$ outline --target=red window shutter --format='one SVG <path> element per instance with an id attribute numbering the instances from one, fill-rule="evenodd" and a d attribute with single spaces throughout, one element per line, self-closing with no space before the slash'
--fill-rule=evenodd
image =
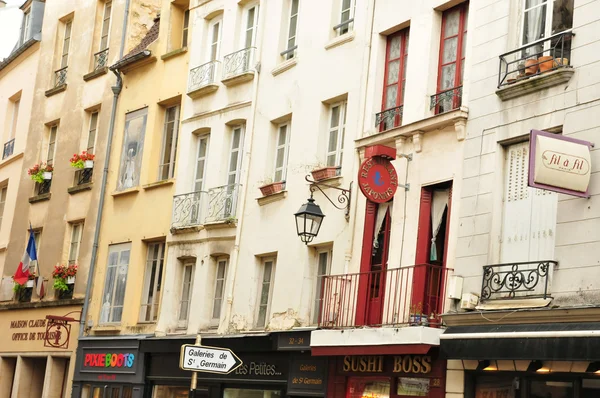
<path id="1" fill-rule="evenodd" d="M 429 256 L 431 241 L 431 216 L 432 196 L 433 190 L 427 186 L 421 189 L 421 195 L 418 224 L 416 256 L 415 265 L 428 264 Z M 416 267 L 413 276 L 412 306 L 420 305 L 422 309 L 425 298 L 427 275 L 427 269 L 423 267 Z"/>

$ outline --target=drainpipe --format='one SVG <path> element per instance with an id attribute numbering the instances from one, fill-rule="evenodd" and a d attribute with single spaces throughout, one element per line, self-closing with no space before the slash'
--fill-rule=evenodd
<path id="1" fill-rule="evenodd" d="M 80 320 L 79 337 L 81 338 L 84 334 L 91 296 L 93 283 L 94 273 L 97 260 L 98 244 L 106 190 L 111 150 L 115 124 L 116 112 L 118 100 L 122 87 L 122 79 L 119 71 L 111 70 L 116 76 L 116 83 L 111 88 L 113 92 L 113 100 L 110 119 L 105 159 L 96 221 L 92 251 L 85 297 Z M 124 51 L 129 10 L 130 4 L 130 0 L 126 0 L 122 31 L 119 59 L 122 59 Z"/>
<path id="2" fill-rule="evenodd" d="M 226 332 L 230 325 L 234 290 L 237 273 L 237 269 L 239 254 L 239 249 L 242 233 L 247 192 L 249 188 L 249 178 L 255 116 L 256 114 L 258 89 L 260 77 L 260 51 L 262 48 L 264 29 L 260 29 L 255 55 L 256 59 L 257 71 L 252 96 L 252 102 L 250 114 L 251 120 L 247 123 L 245 139 L 248 144 L 245 148 L 243 163 L 244 176 L 242 180 L 245 184 L 240 191 L 238 214 L 239 214 L 234 247 L 230 261 L 232 268 L 228 274 L 231 275 L 227 297 L 227 303 L 224 326 L 220 327 L 221 330 Z M 259 13 L 259 27 L 263 27 L 265 20 L 265 11 Z"/>

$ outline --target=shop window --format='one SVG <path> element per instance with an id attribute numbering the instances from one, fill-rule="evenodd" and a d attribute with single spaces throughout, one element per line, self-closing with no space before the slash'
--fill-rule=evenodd
<path id="1" fill-rule="evenodd" d="M 131 243 L 125 243 L 109 246 L 108 259 L 102 303 L 100 321 L 101 324 L 112 323 L 120 323 L 122 317 L 127 278 L 131 247 Z"/>
<path id="2" fill-rule="evenodd" d="M 158 314 L 162 281 L 162 273 L 164 264 L 165 246 L 165 242 L 148 243 L 145 275 L 141 309 L 140 312 L 140 322 L 156 322 Z"/>
<path id="3" fill-rule="evenodd" d="M 147 107 L 136 111 L 126 114 L 124 137 L 120 162 L 119 177 L 116 190 L 120 191 L 138 186 L 140 182 L 140 177 L 145 133 L 148 111 Z"/>
<path id="4" fill-rule="evenodd" d="M 170 386 L 158 385 L 153 386 L 152 398 L 187 398 L 189 395 L 189 387 Z M 200 397 L 201 395 L 196 394 Z"/>
<path id="5" fill-rule="evenodd" d="M 570 398 L 574 397 L 574 383 L 570 381 L 536 380 L 530 380 L 529 385 L 529 398 Z"/>
<path id="6" fill-rule="evenodd" d="M 521 396 L 515 388 L 520 385 L 518 378 L 502 375 L 497 375 L 495 376 L 478 376 L 477 379 L 475 389 L 475 398 L 494 398 L 498 397 L 505 398 L 516 398 Z"/>
<path id="7" fill-rule="evenodd" d="M 529 142 L 518 143 L 505 148 L 505 181 L 503 201 L 503 218 L 500 263 L 521 262 L 544 260 L 553 260 L 554 254 L 558 193 L 532 188 L 528 186 L 529 157 Z"/>
<path id="8" fill-rule="evenodd" d="M 389 379 L 372 379 L 350 378 L 348 385 L 347 398 L 359 398 L 368 397 L 389 398 L 390 394 L 391 384 Z"/>
<path id="9" fill-rule="evenodd" d="M 223 398 L 278 398 L 283 396 L 280 390 L 270 390 L 248 389 L 225 388 L 223 394 Z"/>

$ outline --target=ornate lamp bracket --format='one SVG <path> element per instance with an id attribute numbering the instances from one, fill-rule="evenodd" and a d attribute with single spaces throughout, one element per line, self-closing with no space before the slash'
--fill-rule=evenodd
<path id="1" fill-rule="evenodd" d="M 338 187 L 324 183 L 313 180 L 309 177 L 311 176 L 306 174 L 305 179 L 310 185 L 309 187 L 312 199 L 314 192 L 319 191 L 323 194 L 328 201 L 336 208 L 340 210 L 344 210 L 346 219 L 347 221 L 349 218 L 349 213 L 351 201 L 352 181 L 348 189 Z M 323 191 L 322 187 L 334 189 L 340 192 L 337 197 L 337 204 L 335 199 L 333 200 Z"/>

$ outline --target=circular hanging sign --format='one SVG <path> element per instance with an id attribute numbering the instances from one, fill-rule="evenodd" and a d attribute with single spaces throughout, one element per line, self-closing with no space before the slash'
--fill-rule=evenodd
<path id="1" fill-rule="evenodd" d="M 359 186 L 363 194 L 370 200 L 377 203 L 384 203 L 390 201 L 393 197 L 398 187 L 398 177 L 395 169 L 389 160 L 381 157 L 367 158 L 362 164 L 359 171 L 358 180 Z"/>

